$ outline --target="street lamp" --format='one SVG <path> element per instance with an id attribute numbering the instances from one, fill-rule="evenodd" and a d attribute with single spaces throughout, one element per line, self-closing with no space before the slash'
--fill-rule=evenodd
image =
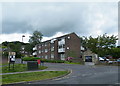
<path id="1" fill-rule="evenodd" d="M 25 37 L 25 35 L 22 35 L 22 43 L 23 41 L 23 37 Z"/>
<path id="2" fill-rule="evenodd" d="M 23 56 L 24 52 L 24 46 L 22 44 L 21 50 L 22 49 L 21 55 L 22 54 Z M 22 43 L 23 43 L 23 39 L 25 36 L 26 35 L 22 35 Z M 21 63 L 23 63 L 22 59 L 22 55 L 21 58 Z"/>

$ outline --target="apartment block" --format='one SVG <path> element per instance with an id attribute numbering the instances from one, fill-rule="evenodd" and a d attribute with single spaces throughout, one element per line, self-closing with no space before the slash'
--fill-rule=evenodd
<path id="1" fill-rule="evenodd" d="M 34 55 L 41 58 L 55 60 L 64 60 L 68 57 L 76 57 L 80 58 L 81 51 L 80 48 L 81 48 L 80 39 L 75 33 L 69 33 L 71 34 L 67 34 L 56 38 L 54 38 L 50 40 L 48 40 L 36 45 L 33 49 L 34 51 L 33 55 Z"/>

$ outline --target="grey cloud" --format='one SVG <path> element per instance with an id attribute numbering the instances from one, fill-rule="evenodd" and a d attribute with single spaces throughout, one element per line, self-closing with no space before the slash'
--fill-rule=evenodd
<path id="1" fill-rule="evenodd" d="M 2 32 L 3 33 L 9 34 L 12 33 L 25 33 L 33 30 L 32 26 L 26 24 L 28 23 L 24 22 L 19 22 L 15 21 L 17 22 L 10 21 L 6 21 L 4 22 L 3 20 L 2 25 L 2 29 L 3 27 Z"/>
<path id="2" fill-rule="evenodd" d="M 14 4 L 6 3 L 8 4 L 3 4 L 3 26 L 3 33 L 7 34 L 14 33 L 24 33 L 28 32 L 31 33 L 35 30 L 39 30 L 46 36 L 51 36 L 55 34 L 57 32 L 61 32 L 65 33 L 70 32 L 76 32 L 77 34 L 88 35 L 92 30 L 93 32 L 93 28 L 95 20 L 99 20 L 99 18 L 94 16 L 97 14 L 95 13 L 101 13 L 106 17 L 110 16 L 113 21 L 117 17 L 113 17 L 113 13 L 110 15 L 108 14 L 110 13 L 114 10 L 112 9 L 116 9 L 116 6 L 112 5 L 114 3 L 106 4 L 102 4 L 102 2 L 99 6 L 99 3 L 95 3 L 95 5 L 90 3 L 12 3 Z M 102 30 L 106 29 L 106 31 L 108 31 L 110 30 L 108 29 L 112 27 L 104 26 L 103 26 Z M 113 25 L 112 28 L 115 28 Z M 112 8 L 111 9 L 111 10 L 108 9 Z"/>

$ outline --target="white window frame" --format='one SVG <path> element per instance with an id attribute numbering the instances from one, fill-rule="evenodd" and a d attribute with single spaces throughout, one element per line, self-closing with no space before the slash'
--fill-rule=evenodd
<path id="1" fill-rule="evenodd" d="M 41 45 L 39 45 L 39 48 L 41 48 Z"/>
<path id="2" fill-rule="evenodd" d="M 39 53 L 41 53 L 41 50 L 39 50 Z"/>
<path id="3" fill-rule="evenodd" d="M 51 58 L 54 59 L 54 54 L 51 54 Z"/>
<path id="4" fill-rule="evenodd" d="M 48 49 L 45 49 L 45 53 L 49 52 L 48 51 Z"/>
<path id="5" fill-rule="evenodd" d="M 48 55 L 45 55 L 45 59 L 48 59 Z"/>
<path id="6" fill-rule="evenodd" d="M 61 54 L 60 56 L 61 60 L 65 60 L 65 54 Z"/>

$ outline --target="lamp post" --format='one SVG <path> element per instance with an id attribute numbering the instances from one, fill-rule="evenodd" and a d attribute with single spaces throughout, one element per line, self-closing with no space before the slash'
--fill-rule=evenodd
<path id="1" fill-rule="evenodd" d="M 21 46 L 22 50 L 21 54 L 23 55 L 24 53 L 24 46 L 22 44 L 22 48 Z M 22 42 L 23 44 L 23 39 L 25 36 L 26 35 L 22 35 Z M 22 59 L 22 55 L 21 58 L 21 63 L 23 63 Z"/>
<path id="2" fill-rule="evenodd" d="M 25 37 L 25 35 L 22 35 L 22 43 L 23 41 L 23 37 Z"/>

